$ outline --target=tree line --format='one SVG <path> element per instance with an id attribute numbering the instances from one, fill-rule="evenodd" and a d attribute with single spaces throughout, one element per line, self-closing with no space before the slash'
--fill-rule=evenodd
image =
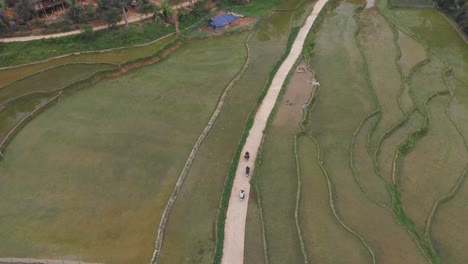
<path id="1" fill-rule="evenodd" d="M 79 24 L 94 20 L 101 19 L 107 23 L 110 28 L 114 28 L 118 22 L 124 19 L 127 28 L 128 26 L 127 13 L 131 5 L 135 6 L 138 13 L 147 17 L 152 16 L 153 21 L 157 22 L 163 20 L 166 22 L 171 22 L 174 11 L 171 5 L 180 4 L 182 0 L 171 0 L 163 2 L 158 6 L 150 0 L 98 0 L 96 7 L 91 2 L 85 7 L 81 5 L 75 0 L 66 0 L 68 8 L 65 14 L 65 20 L 72 24 Z M 6 13 L 7 4 L 0 0 L 0 32 L 11 26 L 11 20 L 21 24 L 25 24 L 37 17 L 36 11 L 29 0 L 18 0 L 13 8 L 15 15 L 15 19 L 9 19 Z"/>
<path id="2" fill-rule="evenodd" d="M 437 5 L 441 9 L 455 20 L 455 21 L 459 26 L 462 31 L 468 36 L 468 0 L 436 0 Z"/>

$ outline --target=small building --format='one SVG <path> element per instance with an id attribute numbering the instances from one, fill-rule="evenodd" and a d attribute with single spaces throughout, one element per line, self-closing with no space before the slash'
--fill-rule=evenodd
<path id="1" fill-rule="evenodd" d="M 34 8 L 37 15 L 41 15 L 42 14 L 46 16 L 47 16 L 48 13 L 53 13 L 59 10 L 64 10 L 66 4 L 64 0 L 29 0 L 29 1 L 32 5 Z"/>
<path id="2" fill-rule="evenodd" d="M 241 17 L 239 16 L 231 13 L 229 14 L 227 13 L 210 19 L 209 22 L 213 29 L 220 28 L 231 23 Z"/>

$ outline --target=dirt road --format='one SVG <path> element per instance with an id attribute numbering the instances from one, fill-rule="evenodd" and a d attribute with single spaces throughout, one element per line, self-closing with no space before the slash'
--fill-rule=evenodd
<path id="1" fill-rule="evenodd" d="M 328 0 L 319 0 L 315 5 L 313 10 L 300 30 L 288 56 L 279 69 L 275 76 L 269 89 L 256 114 L 253 126 L 250 131 L 239 162 L 229 203 L 225 228 L 225 235 L 222 264 L 239 264 L 243 263 L 244 257 L 244 248 L 245 228 L 250 186 L 249 182 L 250 178 L 245 176 L 245 167 L 250 166 L 252 175 L 258 150 L 260 146 L 267 121 L 275 104 L 282 86 L 289 72 L 300 55 L 307 35 L 321 10 Z M 240 190 L 244 190 L 246 195 L 245 201 L 240 201 L 239 196 Z M 250 158 L 248 162 L 244 160 L 243 156 L 246 151 L 250 151 Z"/>

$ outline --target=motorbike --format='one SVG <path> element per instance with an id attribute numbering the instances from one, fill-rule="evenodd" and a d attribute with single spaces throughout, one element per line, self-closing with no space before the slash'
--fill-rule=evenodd
<path id="1" fill-rule="evenodd" d="M 244 190 L 240 190 L 240 200 L 243 201 L 245 197 L 245 193 Z"/>

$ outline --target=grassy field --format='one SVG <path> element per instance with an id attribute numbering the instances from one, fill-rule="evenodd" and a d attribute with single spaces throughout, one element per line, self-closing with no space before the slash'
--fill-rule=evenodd
<path id="1" fill-rule="evenodd" d="M 0 164 L 0 237 L 0 256 L 79 259 L 86 261 L 113 263 L 144 263 L 150 260 L 153 249 L 157 224 L 170 193 L 190 150 L 207 122 L 220 95 L 229 81 L 236 75 L 244 63 L 246 54 L 244 44 L 247 34 L 242 34 L 208 40 L 189 41 L 162 62 L 140 69 L 118 78 L 105 80 L 93 86 L 66 97 L 59 103 L 35 119 L 24 128 L 10 145 L 7 154 Z M 234 51 L 239 56 L 231 56 Z"/>
<path id="2" fill-rule="evenodd" d="M 186 261 L 198 263 L 210 263 L 215 243 L 215 231 L 217 211 L 228 169 L 233 157 L 234 152 L 239 141 L 249 113 L 263 90 L 272 67 L 279 59 L 284 51 L 290 30 L 289 23 L 292 13 L 279 13 L 273 15 L 263 22 L 248 42 L 250 53 L 250 62 L 246 71 L 240 80 L 233 88 L 227 99 L 219 117 L 199 151 L 190 171 L 184 186 L 170 215 L 162 250 L 161 263 L 182 263 Z M 190 225 L 185 224 L 187 218 L 191 220 Z"/>

